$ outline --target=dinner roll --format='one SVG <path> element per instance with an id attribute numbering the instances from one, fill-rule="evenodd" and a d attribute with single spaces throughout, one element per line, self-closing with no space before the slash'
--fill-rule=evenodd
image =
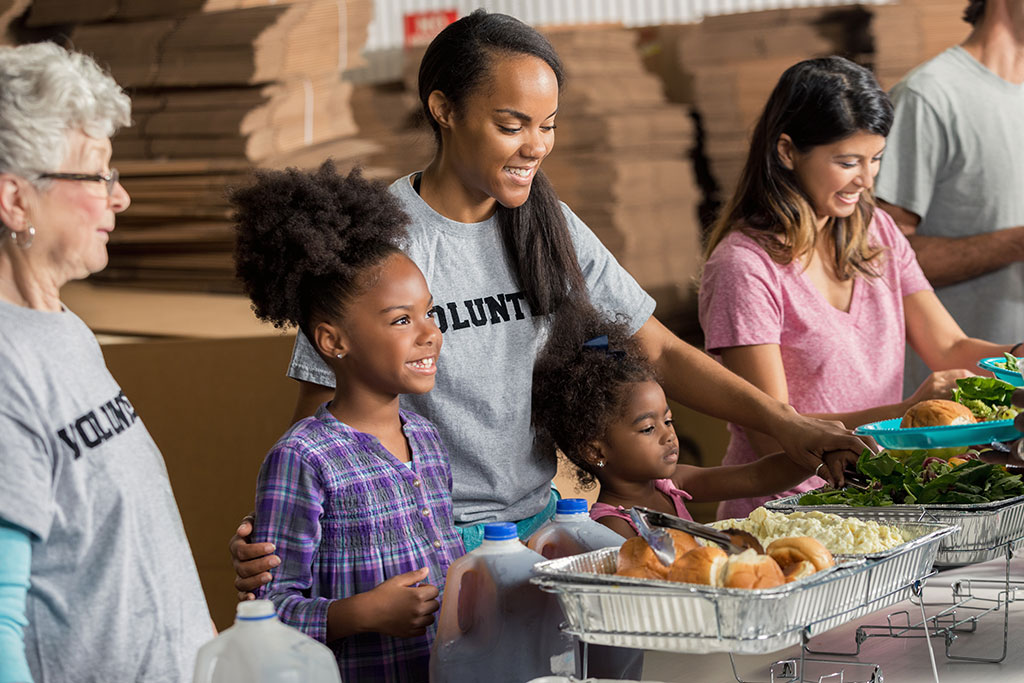
<path id="1" fill-rule="evenodd" d="M 666 579 L 669 568 L 662 564 L 646 541 L 638 536 L 627 539 L 620 548 L 617 560 L 616 573 L 623 576 L 629 576 L 641 578 L 653 578 Z"/>
<path id="2" fill-rule="evenodd" d="M 663 529 L 669 533 L 673 540 L 676 558 L 677 560 L 690 551 L 696 548 L 701 547 L 693 536 L 688 533 L 679 530 L 668 528 Z"/>
<path id="3" fill-rule="evenodd" d="M 785 584 L 785 578 L 781 569 L 775 560 L 768 555 L 759 555 L 753 549 L 748 549 L 739 554 L 730 556 L 727 562 L 724 578 L 724 586 L 728 588 L 761 589 L 776 587 Z"/>
<path id="4" fill-rule="evenodd" d="M 810 562 L 816 572 L 832 566 L 836 563 L 831 553 L 820 541 L 811 537 L 804 536 L 800 537 L 789 537 L 778 539 L 769 544 L 767 554 L 772 557 L 785 572 L 792 565 L 805 561 Z"/>
<path id="5" fill-rule="evenodd" d="M 656 573 L 656 568 L 646 567 L 632 567 L 616 571 L 615 575 L 625 577 L 634 578 L 649 579 L 666 580 L 666 575 L 662 573 Z"/>
<path id="6" fill-rule="evenodd" d="M 940 426 L 976 423 L 976 420 L 970 409 L 959 403 L 950 400 L 934 399 L 917 403 L 909 408 L 904 415 L 900 424 L 901 428 Z"/>
<path id="7" fill-rule="evenodd" d="M 787 583 L 812 575 L 817 571 L 812 563 L 807 560 L 794 563 L 783 569 L 784 578 Z"/>
<path id="8" fill-rule="evenodd" d="M 670 569 L 667 578 L 671 581 L 707 585 L 715 587 L 722 587 L 724 569 L 728 561 L 728 555 L 720 548 L 716 546 L 701 546 L 689 551 L 677 559 Z"/>

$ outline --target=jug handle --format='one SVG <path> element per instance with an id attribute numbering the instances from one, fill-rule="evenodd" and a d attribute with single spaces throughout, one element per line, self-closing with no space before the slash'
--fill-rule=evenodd
<path id="1" fill-rule="evenodd" d="M 473 628 L 478 597 L 480 581 L 479 572 L 475 569 L 466 569 L 460 578 L 458 593 L 457 619 L 459 628 L 463 634 L 468 633 Z"/>

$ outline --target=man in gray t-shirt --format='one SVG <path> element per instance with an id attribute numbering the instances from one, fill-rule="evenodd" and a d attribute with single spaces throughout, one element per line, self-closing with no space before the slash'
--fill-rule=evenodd
<path id="1" fill-rule="evenodd" d="M 936 289 L 936 294 L 967 335 L 1010 345 L 1024 340 L 1024 68 L 1013 59 L 1014 52 L 1024 51 L 1024 18 L 1010 19 L 1009 5 L 1021 6 L 1019 0 L 973 1 L 968 17 L 976 27 L 963 45 L 951 48 L 908 74 L 891 92 L 897 110 L 874 193 L 908 236 L 924 272 Z M 915 389 L 929 372 L 917 355 L 908 351 L 905 390 Z M 984 8 L 980 18 L 975 15 L 979 6 Z"/>

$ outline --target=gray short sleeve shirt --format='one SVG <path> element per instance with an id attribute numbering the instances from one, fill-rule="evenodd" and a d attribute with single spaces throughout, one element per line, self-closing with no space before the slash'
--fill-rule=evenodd
<path id="1" fill-rule="evenodd" d="M 26 601 L 26 655 L 35 683 L 75 681 L 132 681 L 176 683 L 191 679 L 196 652 L 213 634 L 207 606 L 160 452 L 131 404 L 107 370 L 96 338 L 75 314 L 40 312 L 0 302 L 0 519 L 29 531 L 32 536 L 31 584 Z"/>
<path id="2" fill-rule="evenodd" d="M 546 338 L 547 322 L 534 319 L 521 289 L 507 266 L 496 218 L 473 224 L 453 222 L 431 209 L 412 188 L 409 175 L 390 186 L 411 218 L 406 252 L 423 272 L 436 302 L 437 321 L 444 336 L 435 388 L 424 396 L 402 395 L 402 406 L 433 421 L 450 453 L 454 481 L 453 500 L 457 523 L 519 520 L 537 514 L 547 502 L 550 482 L 555 472 L 555 458 L 535 447 L 530 420 L 531 389 L 534 360 Z M 624 315 L 635 332 L 653 313 L 655 304 L 577 216 L 562 205 L 593 304 L 610 315 Z M 334 387 L 334 375 L 300 332 L 288 372 L 290 377 Z"/>
<path id="3" fill-rule="evenodd" d="M 914 70 L 892 89 L 895 118 L 876 183 L 876 196 L 920 215 L 919 235 L 959 238 L 1024 225 L 1024 86 L 1004 81 L 959 46 L 951 48 Z M 1024 263 L 1017 263 L 964 282 L 935 289 L 939 298 L 968 335 L 1008 345 L 1024 339 Z M 908 365 L 906 391 L 914 390 L 929 372 L 916 355 Z"/>

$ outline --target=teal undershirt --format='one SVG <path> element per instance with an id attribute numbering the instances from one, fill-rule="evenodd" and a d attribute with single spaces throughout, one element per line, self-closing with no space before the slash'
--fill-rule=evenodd
<path id="1" fill-rule="evenodd" d="M 0 683 L 31 683 L 32 679 L 25 655 L 23 629 L 28 623 L 25 615 L 27 590 L 29 586 L 31 563 L 31 535 L 22 529 L 0 521 L 0 567 Z"/>
<path id="2" fill-rule="evenodd" d="M 518 535 L 524 543 L 545 523 L 554 517 L 557 502 L 561 497 L 557 490 L 552 486 L 548 503 L 543 510 L 531 517 L 516 522 Z M 462 538 L 466 551 L 470 552 L 481 545 L 484 535 L 484 524 L 473 524 L 471 525 L 456 525 L 456 530 Z"/>

